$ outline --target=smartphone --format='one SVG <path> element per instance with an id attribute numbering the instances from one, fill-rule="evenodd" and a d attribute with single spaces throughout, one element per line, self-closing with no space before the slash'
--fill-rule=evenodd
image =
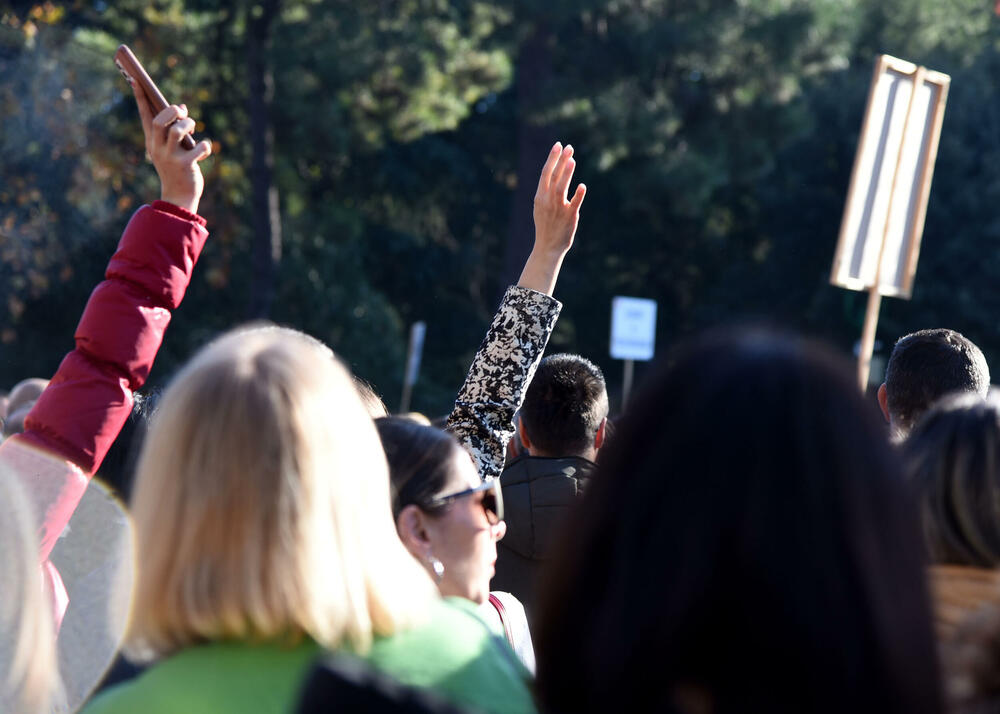
<path id="1" fill-rule="evenodd" d="M 170 105 L 128 46 L 123 44 L 119 46 L 114 56 L 115 64 L 131 86 L 137 82 L 143 90 L 151 105 L 154 116 Z M 185 135 L 181 142 L 183 148 L 189 150 L 195 148 L 196 143 L 191 135 Z"/>

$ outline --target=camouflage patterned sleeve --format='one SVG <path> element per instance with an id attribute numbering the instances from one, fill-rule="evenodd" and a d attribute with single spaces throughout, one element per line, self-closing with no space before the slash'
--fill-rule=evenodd
<path id="1" fill-rule="evenodd" d="M 498 478 L 504 467 L 506 445 L 514 433 L 513 416 L 522 403 L 525 391 L 541 358 L 562 307 L 561 303 L 546 294 L 512 285 L 507 291 L 482 344 L 474 359 L 448 420 L 447 427 L 471 454 L 483 479 Z"/>

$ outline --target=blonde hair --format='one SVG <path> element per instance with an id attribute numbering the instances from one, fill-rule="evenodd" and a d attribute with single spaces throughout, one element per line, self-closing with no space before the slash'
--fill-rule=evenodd
<path id="1" fill-rule="evenodd" d="M 352 379 L 328 348 L 302 333 L 278 327 L 257 327 L 230 332 L 200 351 L 179 374 L 165 393 L 140 459 L 133 502 L 137 547 L 137 583 L 128 650 L 140 659 L 161 656 L 198 642 L 225 639 L 297 639 L 305 634 L 330 649 L 345 645 L 364 653 L 375 635 L 387 635 L 420 621 L 436 591 L 426 572 L 412 558 L 398 539 L 391 513 L 388 471 L 377 433 L 357 394 Z"/>
<path id="2" fill-rule="evenodd" d="M 30 503 L 13 474 L 0 470 L 0 711 L 32 713 L 48 711 L 58 700 L 59 679 L 55 650 L 55 638 L 51 611 L 43 590 L 43 580 L 38 560 L 39 546 L 34 528 L 34 518 Z"/>
<path id="3" fill-rule="evenodd" d="M 354 376 L 354 385 L 357 390 L 360 399 L 370 417 L 374 419 L 389 416 L 388 410 L 385 404 L 375 391 L 371 384 L 359 377 Z"/>

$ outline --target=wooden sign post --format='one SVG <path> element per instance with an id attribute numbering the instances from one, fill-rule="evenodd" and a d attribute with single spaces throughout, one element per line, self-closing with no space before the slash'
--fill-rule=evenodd
<path id="1" fill-rule="evenodd" d="M 858 359 L 858 382 L 863 391 L 867 386 L 882 295 L 909 299 L 912 291 L 931 183 L 950 80 L 949 76 L 882 54 L 876 62 L 831 273 L 830 283 L 849 289 L 869 292 L 869 296 Z"/>

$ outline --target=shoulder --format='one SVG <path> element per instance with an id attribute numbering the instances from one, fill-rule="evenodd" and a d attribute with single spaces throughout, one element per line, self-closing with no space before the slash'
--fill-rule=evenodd
<path id="1" fill-rule="evenodd" d="M 278 714 L 289 710 L 309 666 L 321 650 L 314 642 L 306 641 L 292 648 L 269 644 L 215 643 L 186 649 L 155 665 L 135 679 L 112 688 L 101 694 L 84 710 L 84 714 L 111 714 L 138 712 L 145 714 L 165 714 L 177 712 L 188 714 L 224 714 L 249 711 Z"/>
<path id="2" fill-rule="evenodd" d="M 532 712 L 534 708 L 528 688 L 528 674 L 506 644 L 492 632 L 476 613 L 476 605 L 458 598 L 436 602 L 431 609 L 430 619 L 423 625 L 376 641 L 367 658 L 372 665 L 406 684 L 434 689 L 458 704 L 472 707 L 488 712 Z"/>
<path id="3" fill-rule="evenodd" d="M 484 617 L 489 617 L 499 625 L 500 631 L 505 637 L 509 633 L 509 642 L 519 659 L 533 675 L 536 670 L 536 665 L 532 640 L 526 612 L 523 605 L 519 599 L 511 593 L 503 591 L 494 591 L 490 593 L 491 599 L 495 599 L 503 610 L 502 619 L 498 608 L 491 602 L 484 603 L 481 609 L 488 608 L 484 613 Z"/>
<path id="4" fill-rule="evenodd" d="M 492 633 L 476 613 L 476 607 L 473 603 L 456 598 L 435 601 L 430 610 L 429 618 L 424 624 L 376 641 L 373 646 L 371 656 L 372 661 L 388 660 L 398 653 L 409 659 L 414 651 L 424 650 L 442 658 L 441 662 L 455 662 L 489 649 L 489 643 Z"/>
<path id="5" fill-rule="evenodd" d="M 565 483 L 565 487 L 576 488 L 575 483 L 588 480 L 596 467 L 595 463 L 584 458 L 575 456 L 561 457 L 531 456 L 524 454 L 513 460 L 502 472 L 501 483 L 505 488 L 547 479 Z"/>
<path id="6" fill-rule="evenodd" d="M 116 685 L 97 694 L 82 710 L 82 714 L 117 714 L 138 711 L 142 711 L 146 714 L 159 714 L 159 703 L 163 699 L 156 697 L 156 691 L 150 690 L 141 675 L 135 679 Z"/>
<path id="7" fill-rule="evenodd" d="M 493 591 L 489 593 L 498 599 L 507 613 L 511 613 L 515 618 L 525 618 L 525 613 L 523 605 L 519 599 L 511 593 L 504 591 Z"/>

